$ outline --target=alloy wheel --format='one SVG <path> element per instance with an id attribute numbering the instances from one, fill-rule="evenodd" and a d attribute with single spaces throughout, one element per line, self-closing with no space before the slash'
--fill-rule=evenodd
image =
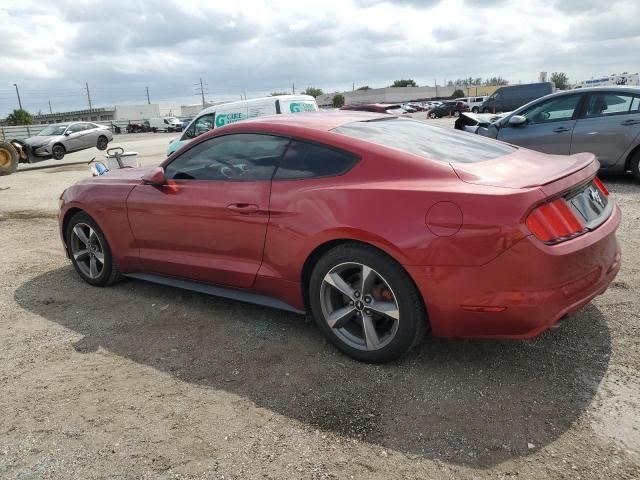
<path id="1" fill-rule="evenodd" d="M 83 274 L 91 279 L 97 279 L 102 273 L 104 269 L 104 249 L 101 241 L 95 230 L 90 226 L 84 223 L 78 223 L 72 228 L 70 246 L 73 257 L 78 267 Z"/>
<path id="2" fill-rule="evenodd" d="M 387 281 L 375 270 L 361 263 L 350 262 L 340 264 L 332 268 L 324 277 L 320 291 L 320 305 L 326 322 L 340 340 L 353 348 L 363 351 L 379 350 L 389 344 L 397 334 L 400 318 L 400 314 L 396 296 Z"/>

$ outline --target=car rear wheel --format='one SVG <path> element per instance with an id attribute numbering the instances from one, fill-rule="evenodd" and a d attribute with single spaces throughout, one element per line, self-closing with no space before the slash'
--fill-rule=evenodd
<path id="1" fill-rule="evenodd" d="M 491 113 L 491 109 L 487 107 L 486 106 L 483 110 L 483 113 Z"/>
<path id="2" fill-rule="evenodd" d="M 640 182 L 640 150 L 637 150 L 631 160 L 630 165 L 631 171 L 633 176 L 636 181 Z"/>
<path id="3" fill-rule="evenodd" d="M 385 254 L 372 247 L 358 244 L 344 244 L 333 249 L 323 256 L 314 267 L 309 287 L 309 297 L 312 314 L 318 326 L 334 345 L 349 356 L 365 362 L 378 363 L 395 360 L 406 354 L 420 341 L 426 330 L 427 320 L 420 294 L 410 278 L 401 266 Z"/>
<path id="4" fill-rule="evenodd" d="M 59 160 L 63 159 L 66 153 L 66 150 L 64 146 L 60 144 L 55 144 L 52 148 L 52 157 L 57 160 Z"/>
<path id="5" fill-rule="evenodd" d="M 453 116 L 457 118 L 458 117 L 460 116 L 460 112 L 458 111 L 454 111 L 453 114 Z"/>
<path id="6" fill-rule="evenodd" d="M 103 136 L 100 136 L 97 141 L 97 145 L 96 146 L 98 150 L 106 150 L 106 149 L 108 145 L 108 141 L 107 137 Z"/>
<path id="7" fill-rule="evenodd" d="M 17 168 L 19 160 L 18 152 L 16 150 L 10 143 L 4 142 L 0 142 L 0 175 L 8 175 L 14 172 Z"/>
<path id="8" fill-rule="evenodd" d="M 434 119 L 436 118 L 436 114 L 434 112 L 430 112 L 428 116 L 430 117 L 428 118 Z"/>
<path id="9" fill-rule="evenodd" d="M 72 217 L 67 226 L 66 233 L 66 242 L 72 262 L 76 271 L 84 281 L 94 286 L 104 286 L 112 284 L 120 280 L 121 276 L 113 260 L 111 250 L 103 233 L 94 220 L 84 212 L 79 212 Z"/>
<path id="10" fill-rule="evenodd" d="M 477 107 L 473 107 L 471 111 L 473 112 L 471 113 L 477 113 L 479 112 L 479 108 Z"/>

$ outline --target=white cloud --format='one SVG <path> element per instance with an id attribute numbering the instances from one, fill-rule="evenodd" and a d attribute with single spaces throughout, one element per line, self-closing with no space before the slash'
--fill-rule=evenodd
<path id="1" fill-rule="evenodd" d="M 640 33 L 632 22 L 640 13 L 638 0 L 535 0 L 509 1 L 431 0 L 327 0 L 311 3 L 294 0 L 246 0 L 238 2 L 127 0 L 59 0 L 51 3 L 32 0 L 3 0 L 0 10 L 0 117 L 15 107 L 13 82 L 20 84 L 24 103 L 31 111 L 44 110 L 49 98 L 57 109 L 85 107 L 84 82 L 90 82 L 95 104 L 109 105 L 120 102 L 144 102 L 144 86 L 150 87 L 152 100 L 175 99 L 197 101 L 192 85 L 201 77 L 208 83 L 209 96 L 235 98 L 244 91 L 256 94 L 289 89 L 293 81 L 299 89 L 311 85 L 330 91 L 355 85 L 384 86 L 398 78 L 413 78 L 420 84 L 462 77 L 502 76 L 514 82 L 534 81 L 540 71 L 564 71 L 574 80 L 620 71 L 637 71 L 637 56 L 630 54 L 640 49 Z"/>

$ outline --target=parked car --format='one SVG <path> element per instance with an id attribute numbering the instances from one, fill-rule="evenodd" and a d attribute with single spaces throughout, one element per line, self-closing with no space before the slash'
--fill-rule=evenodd
<path id="1" fill-rule="evenodd" d="M 451 115 L 455 117 L 459 117 L 462 112 L 469 112 L 469 106 L 465 103 L 461 101 L 447 101 L 431 109 L 428 114 L 428 118 L 439 118 Z"/>
<path id="2" fill-rule="evenodd" d="M 464 102 L 468 104 L 471 112 L 475 113 L 480 112 L 483 102 L 490 98 L 487 96 L 473 96 L 460 98 L 456 100 Z"/>
<path id="3" fill-rule="evenodd" d="M 476 128 L 480 134 L 510 143 L 546 153 L 566 155 L 582 152 L 592 152 L 598 158 L 602 172 L 622 173 L 631 171 L 636 179 L 640 182 L 640 87 L 596 87 L 560 92 L 549 95 L 528 104 L 501 118 L 483 127 Z"/>
<path id="4" fill-rule="evenodd" d="M 415 346 L 427 330 L 444 337 L 522 338 L 535 337 L 606 290 L 620 268 L 620 250 L 614 234 L 620 223 L 620 211 L 595 175 L 599 164 L 593 155 L 551 156 L 451 129 L 435 127 L 416 120 L 381 114 L 342 111 L 302 115 L 278 115 L 238 122 L 202 135 L 158 166 L 111 171 L 68 187 L 61 196 L 60 227 L 65 249 L 79 276 L 94 287 L 115 283 L 122 275 L 302 313 L 308 310 L 323 333 L 342 351 L 361 361 L 382 362 L 398 358 Z"/>
<path id="5" fill-rule="evenodd" d="M 158 117 L 150 118 L 148 121 L 151 131 L 156 132 L 178 132 L 182 131 L 182 122 L 178 118 L 170 116 L 165 117 Z"/>
<path id="6" fill-rule="evenodd" d="M 539 82 L 541 83 L 523 84 L 500 87 L 481 104 L 480 111 L 484 113 L 496 113 L 514 110 L 534 100 L 550 94 L 554 91 L 554 84 L 550 82 Z"/>
<path id="7" fill-rule="evenodd" d="M 105 150 L 110 142 L 114 139 L 109 127 L 88 122 L 73 122 L 69 123 L 52 124 L 46 127 L 35 136 L 30 137 L 23 141 L 30 147 L 34 156 L 44 159 L 49 158 L 53 158 L 57 160 L 64 158 L 65 154 L 90 148 L 95 147 L 101 150 Z"/>
<path id="8" fill-rule="evenodd" d="M 150 132 L 151 128 L 148 121 L 144 121 L 142 122 L 137 122 L 129 123 L 127 126 L 127 133 L 139 133 Z"/>
<path id="9" fill-rule="evenodd" d="M 281 114 L 287 114 L 318 111 L 318 106 L 314 97 L 307 95 L 281 95 L 238 101 L 212 106 L 200 112 L 184 131 L 181 137 L 172 140 L 167 150 L 168 156 L 193 139 L 212 129 L 221 127 L 225 125 L 250 118 L 266 115 Z"/>
<path id="10" fill-rule="evenodd" d="M 193 119 L 191 118 L 181 119 L 182 124 L 182 128 L 183 130 L 186 129 Z"/>

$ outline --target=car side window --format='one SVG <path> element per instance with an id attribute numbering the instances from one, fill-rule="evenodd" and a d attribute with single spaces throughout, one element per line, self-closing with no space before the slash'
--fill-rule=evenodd
<path id="1" fill-rule="evenodd" d="M 589 118 L 607 116 L 619 114 L 626 114 L 630 112 L 633 102 L 633 100 L 638 98 L 628 94 L 623 94 L 603 92 L 604 93 L 592 93 L 590 96 L 586 111 L 586 117 Z"/>
<path id="2" fill-rule="evenodd" d="M 342 151 L 318 145 L 294 140 L 291 143 L 282 159 L 273 180 L 280 180 L 301 179 L 319 177 L 337 176 L 345 173 L 354 166 L 358 159 L 355 155 Z"/>
<path id="3" fill-rule="evenodd" d="M 581 96 L 578 94 L 552 98 L 533 106 L 521 113 L 521 115 L 527 118 L 527 123 L 534 124 L 540 124 L 559 121 L 569 120 L 573 118 L 577 106 L 580 100 Z"/>
<path id="4" fill-rule="evenodd" d="M 214 126 L 214 119 L 215 113 L 204 115 L 196 119 L 185 133 L 185 139 L 195 138 L 196 137 L 211 130 Z"/>
<path id="5" fill-rule="evenodd" d="M 640 97 L 636 96 L 632 99 L 630 110 L 629 113 L 633 114 L 638 113 L 640 113 Z"/>
<path id="6" fill-rule="evenodd" d="M 278 163 L 289 142 L 287 138 L 258 134 L 231 134 L 209 139 L 196 145 L 174 159 L 165 169 L 165 175 L 167 179 L 198 180 L 257 181 L 271 179 Z"/>
<path id="7" fill-rule="evenodd" d="M 69 133 L 77 133 L 81 131 L 85 130 L 84 125 L 86 124 L 79 123 L 70 126 L 67 131 Z"/>

